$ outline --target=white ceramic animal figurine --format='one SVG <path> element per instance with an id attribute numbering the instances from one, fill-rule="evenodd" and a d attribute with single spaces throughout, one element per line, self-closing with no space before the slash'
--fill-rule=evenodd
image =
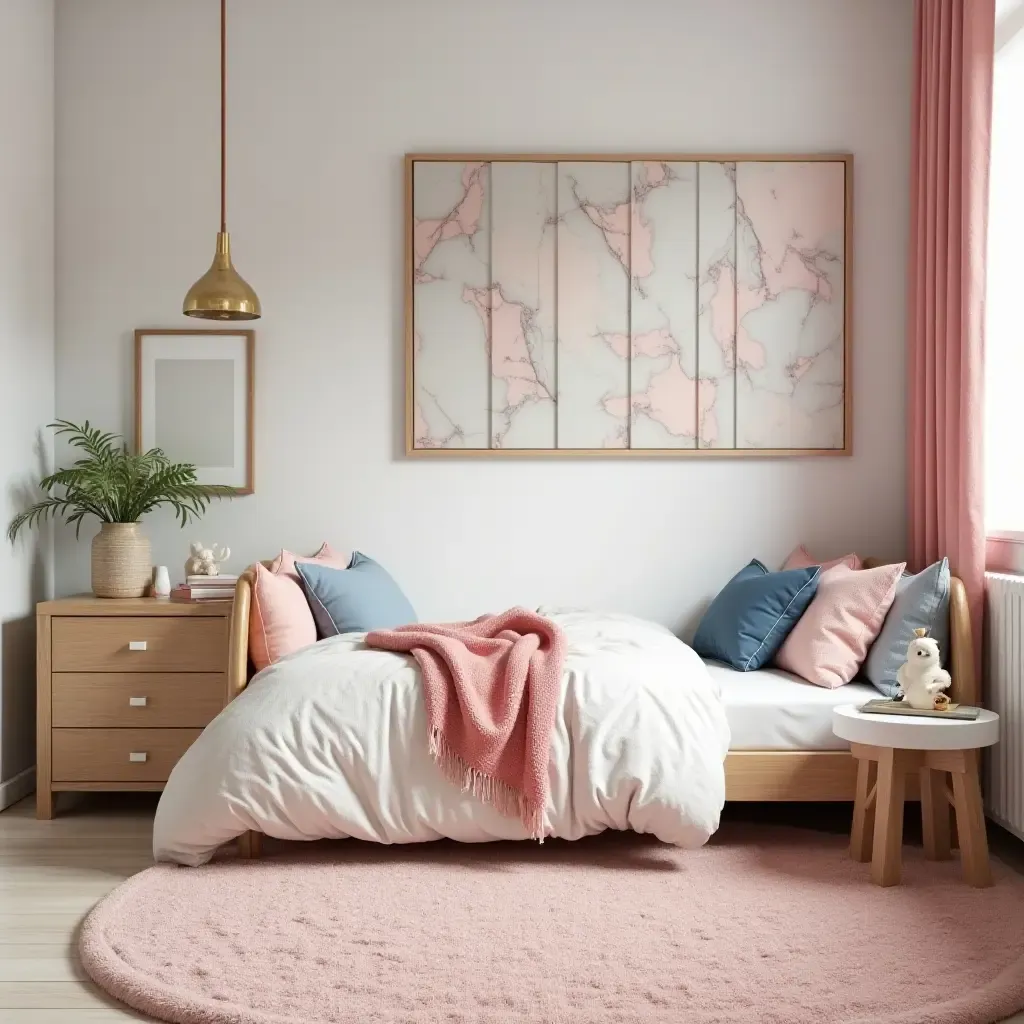
<path id="1" fill-rule="evenodd" d="M 938 642 L 927 636 L 927 629 L 915 629 L 915 638 L 908 645 L 906 662 L 897 670 L 897 681 L 905 701 L 910 707 L 920 710 L 934 709 L 936 697 L 952 683 L 948 672 L 942 669 Z"/>
<path id="2" fill-rule="evenodd" d="M 230 548 L 225 547 L 215 544 L 210 548 L 205 548 L 202 542 L 193 542 L 190 547 L 191 555 L 185 565 L 186 575 L 202 575 L 215 576 L 219 575 L 219 563 L 223 562 L 230 557 Z"/>

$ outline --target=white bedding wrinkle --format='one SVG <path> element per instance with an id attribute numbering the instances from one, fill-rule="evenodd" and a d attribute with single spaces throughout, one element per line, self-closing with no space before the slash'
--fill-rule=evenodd
<path id="1" fill-rule="evenodd" d="M 350 837 L 384 843 L 422 842 L 443 838 L 469 842 L 528 838 L 520 820 L 507 818 L 447 781 L 429 754 L 427 722 L 417 666 L 410 656 L 367 649 L 362 634 L 343 634 L 295 653 L 263 671 L 206 729 L 175 767 L 160 800 L 154 826 L 154 858 L 194 866 L 207 862 L 218 847 L 250 829 L 290 841 Z M 661 626 L 625 615 L 540 609 L 564 630 L 568 641 L 559 710 L 551 743 L 547 836 L 575 839 L 611 828 L 646 832 L 681 847 L 699 847 L 717 829 L 725 795 L 724 762 L 730 739 L 717 685 L 697 655 Z"/>

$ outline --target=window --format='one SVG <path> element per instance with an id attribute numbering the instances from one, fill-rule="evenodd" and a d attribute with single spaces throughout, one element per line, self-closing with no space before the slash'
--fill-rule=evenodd
<path id="1" fill-rule="evenodd" d="M 986 532 L 991 537 L 1024 542 L 1024 313 L 1024 0 L 1002 0 L 997 4 L 987 269 L 985 397 L 985 500 Z"/>

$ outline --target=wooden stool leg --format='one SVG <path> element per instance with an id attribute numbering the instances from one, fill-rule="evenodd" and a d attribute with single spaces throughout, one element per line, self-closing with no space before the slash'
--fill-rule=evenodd
<path id="1" fill-rule="evenodd" d="M 905 792 L 905 759 L 901 750 L 881 749 L 878 764 L 876 789 L 873 852 L 871 873 L 872 881 L 881 886 L 891 886 L 900 883 L 903 822 L 903 812 Z"/>
<path id="2" fill-rule="evenodd" d="M 929 767 L 922 767 L 919 771 L 923 842 L 926 859 L 934 860 L 945 860 L 951 857 L 950 832 L 950 811 L 946 790 L 945 773 Z"/>
<path id="3" fill-rule="evenodd" d="M 992 884 L 986 831 L 976 757 L 966 756 L 964 772 L 952 772 L 952 781 L 963 876 L 966 882 L 975 887 L 986 887 Z"/>
<path id="4" fill-rule="evenodd" d="M 859 758 L 858 766 L 850 847 L 850 855 L 853 860 L 864 863 L 871 861 L 875 813 L 875 762 L 865 758 Z"/>

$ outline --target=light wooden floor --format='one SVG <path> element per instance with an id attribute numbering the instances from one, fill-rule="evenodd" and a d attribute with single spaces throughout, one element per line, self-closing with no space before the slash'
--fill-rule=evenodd
<path id="1" fill-rule="evenodd" d="M 121 881 L 151 864 L 150 836 L 155 797 L 148 794 L 84 795 L 62 795 L 59 817 L 51 821 L 35 821 L 33 800 L 26 800 L 0 814 L 0 1024 L 122 1024 L 126 1021 L 151 1020 L 112 1001 L 86 979 L 76 960 L 75 939 L 79 923 L 93 904 Z M 993 846 L 1005 862 L 1024 874 L 1024 855 L 1015 839 Z M 814 822 L 830 831 L 848 828 L 848 810 L 834 820 Z M 741 816 L 763 817 L 763 810 L 739 810 Z M 1024 1024 L 1024 1013 L 1011 1019 L 1014 1023 Z"/>
<path id="2" fill-rule="evenodd" d="M 152 799 L 147 795 L 99 798 L 62 796 L 63 815 L 51 821 L 35 821 L 33 800 L 26 800 L 0 814 L 0 1021 L 4 1024 L 109 1024 L 151 1019 L 118 1005 L 87 980 L 77 962 L 74 939 L 81 920 L 94 903 L 123 880 L 151 864 Z"/>

